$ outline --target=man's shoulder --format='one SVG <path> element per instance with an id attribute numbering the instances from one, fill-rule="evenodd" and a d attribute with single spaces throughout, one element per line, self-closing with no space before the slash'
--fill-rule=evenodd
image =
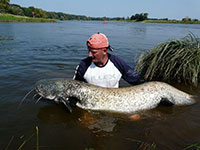
<path id="1" fill-rule="evenodd" d="M 80 63 L 81 67 L 82 65 L 85 66 L 91 66 L 89 65 L 93 62 L 92 61 L 91 57 L 87 57 L 87 58 L 82 59 Z"/>
<path id="2" fill-rule="evenodd" d="M 92 61 L 90 57 L 88 57 L 86 58 L 81 60 L 79 64 L 76 69 L 74 79 L 76 80 L 85 81 L 85 79 L 83 77 L 88 68 L 91 64 Z"/>
<path id="3" fill-rule="evenodd" d="M 116 55 L 110 54 L 109 53 L 109 57 L 110 61 L 116 65 L 123 65 L 127 63 L 123 60 L 123 59 Z"/>

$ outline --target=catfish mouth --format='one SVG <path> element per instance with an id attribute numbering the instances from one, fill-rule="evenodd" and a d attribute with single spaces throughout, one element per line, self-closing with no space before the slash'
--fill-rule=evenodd
<path id="1" fill-rule="evenodd" d="M 55 95 L 48 94 L 40 89 L 41 88 L 36 87 L 35 90 L 37 94 L 43 98 L 51 100 L 56 100 L 57 99 Z"/>
<path id="2" fill-rule="evenodd" d="M 55 95 L 49 94 L 47 94 L 51 92 L 46 92 L 42 90 L 42 89 L 37 86 L 36 86 L 35 90 L 36 92 L 40 97 L 37 101 L 36 103 L 40 101 L 39 100 L 43 98 L 55 101 L 57 103 L 63 103 L 69 111 L 71 113 L 72 113 L 72 109 L 69 103 L 70 103 L 68 100 L 68 98 L 65 100 L 60 97 Z"/>
<path id="3" fill-rule="evenodd" d="M 50 90 L 50 91 L 44 89 L 48 89 L 47 88 L 48 86 L 45 88 L 46 87 L 42 85 L 44 84 L 36 84 L 35 88 L 31 89 L 23 98 L 20 103 L 18 107 L 20 107 L 24 101 L 28 96 L 29 95 L 33 92 L 37 92 L 36 93 L 33 97 L 33 98 L 38 95 L 39 97 L 35 103 L 38 103 L 42 98 L 46 99 L 51 100 L 57 103 L 63 103 L 69 111 L 70 112 L 72 112 L 72 109 L 69 103 L 70 103 L 69 100 L 69 98 L 63 98 L 56 94 L 55 93 L 55 92 Z"/>
<path id="4" fill-rule="evenodd" d="M 17 107 L 20 107 L 25 100 L 32 92 L 36 92 L 36 94 L 32 97 L 35 98 L 36 96 L 40 96 L 39 97 L 35 103 L 38 103 L 42 98 L 46 99 L 53 100 L 56 102 L 57 102 L 57 99 L 55 95 L 51 95 L 47 94 L 37 86 L 36 87 L 30 90 L 23 98 L 20 102 L 19 106 Z"/>

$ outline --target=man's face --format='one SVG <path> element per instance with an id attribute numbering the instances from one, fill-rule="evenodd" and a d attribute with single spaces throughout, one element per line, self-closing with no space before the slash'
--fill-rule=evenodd
<path id="1" fill-rule="evenodd" d="M 88 50 L 88 56 L 92 58 L 92 62 L 96 63 L 94 64 L 99 64 L 103 63 L 104 58 L 107 53 L 107 49 L 106 48 L 102 48 L 96 49 L 88 48 L 89 52 Z"/>

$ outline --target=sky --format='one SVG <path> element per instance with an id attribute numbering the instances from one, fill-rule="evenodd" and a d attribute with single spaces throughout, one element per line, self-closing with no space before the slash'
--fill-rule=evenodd
<path id="1" fill-rule="evenodd" d="M 41 0 L 10 0 L 10 4 L 17 4 L 23 7 L 28 7 L 33 6 L 33 7 L 42 9 L 46 11 L 61 12 L 69 14 L 79 15 L 83 15 L 93 17 L 130 17 L 138 13 L 149 13 L 148 18 L 164 18 L 180 20 L 186 17 L 190 17 L 192 19 L 196 19 L 200 20 L 200 0 L 97 0 Z"/>

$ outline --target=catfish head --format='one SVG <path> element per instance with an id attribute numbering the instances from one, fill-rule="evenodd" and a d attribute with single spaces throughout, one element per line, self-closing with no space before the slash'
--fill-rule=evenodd
<path id="1" fill-rule="evenodd" d="M 42 97 L 47 99 L 52 100 L 58 103 L 62 103 L 67 107 L 70 112 L 71 112 L 71 106 L 70 108 L 69 103 L 68 99 L 70 99 L 65 95 L 66 91 L 66 82 L 64 80 L 60 79 L 52 79 L 48 80 L 41 80 L 36 83 L 36 85 L 35 89 L 38 94 Z"/>
<path id="2" fill-rule="evenodd" d="M 52 100 L 56 100 L 60 97 L 62 96 L 63 90 L 64 88 L 62 82 L 59 82 L 59 80 L 53 79 L 54 80 L 50 79 L 52 80 L 41 80 L 36 83 L 36 85 L 35 89 L 38 94 L 44 98 Z"/>

